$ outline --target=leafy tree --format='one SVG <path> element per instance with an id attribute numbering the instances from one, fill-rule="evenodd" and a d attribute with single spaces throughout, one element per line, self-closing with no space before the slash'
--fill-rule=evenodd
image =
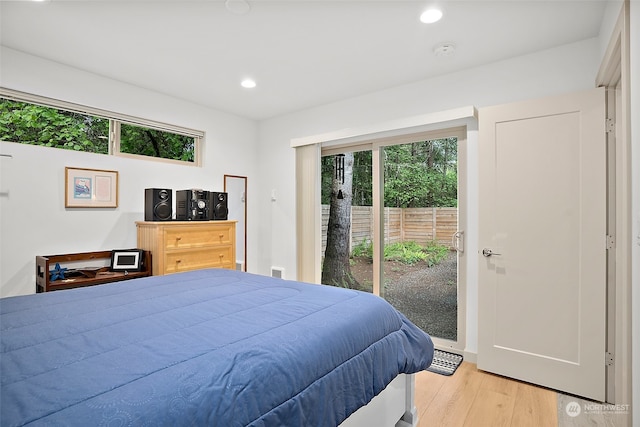
<path id="1" fill-rule="evenodd" d="M 360 206 L 372 206 L 373 193 L 372 192 L 372 151 L 362 151 L 360 152 L 355 152 L 354 154 L 353 183 L 353 205 Z"/>
<path id="2" fill-rule="evenodd" d="M 343 162 L 343 174 L 331 173 L 332 189 L 330 196 L 330 209 L 327 233 L 327 242 L 322 271 L 322 283 L 346 288 L 357 289 L 361 286 L 351 274 L 350 265 L 350 244 L 349 240 L 350 230 L 352 198 L 352 182 L 354 157 L 353 153 L 348 153 L 336 156 L 336 161 Z"/>
<path id="3" fill-rule="evenodd" d="M 194 162 L 195 138 L 186 136 L 153 129 L 121 123 L 120 142 L 120 151 L 126 153 L 144 155 L 155 157 L 180 160 Z"/>
<path id="4" fill-rule="evenodd" d="M 321 159 L 321 204 L 326 205 L 330 205 L 333 188 L 333 185 L 335 165 L 335 156 L 323 156 Z"/>
<path id="5" fill-rule="evenodd" d="M 38 105 L 8 100 L 0 97 L 0 139 L 6 141 L 96 153 L 108 153 L 109 120 L 103 118 L 76 113 Z"/>
<path id="6" fill-rule="evenodd" d="M 386 147 L 384 151 L 385 159 L 385 207 L 457 207 L 457 142 L 456 138 L 440 139 Z"/>
<path id="7" fill-rule="evenodd" d="M 457 207 L 457 138 L 445 138 L 440 139 L 385 147 L 384 154 L 385 181 L 384 186 L 385 207 Z M 372 152 L 368 151 L 354 152 L 353 179 L 353 206 L 372 206 Z M 333 156 L 324 156 L 322 160 L 322 204 L 329 204 L 332 185 L 332 176 L 334 165 Z"/>

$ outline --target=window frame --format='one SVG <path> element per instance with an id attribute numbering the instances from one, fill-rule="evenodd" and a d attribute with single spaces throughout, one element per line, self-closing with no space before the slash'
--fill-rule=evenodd
<path id="1" fill-rule="evenodd" d="M 128 115 L 60 100 L 10 89 L 0 86 L 0 97 L 13 101 L 33 104 L 72 112 L 85 115 L 94 116 L 109 120 L 109 142 L 107 155 L 176 164 L 200 167 L 202 166 L 202 146 L 206 132 Z M 120 152 L 120 123 L 147 128 L 194 138 L 194 162 L 136 154 Z"/>

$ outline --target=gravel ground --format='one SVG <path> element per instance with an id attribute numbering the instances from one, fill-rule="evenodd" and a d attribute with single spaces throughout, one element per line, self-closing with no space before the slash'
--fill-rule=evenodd
<path id="1" fill-rule="evenodd" d="M 385 262 L 384 283 L 385 281 L 384 296 L 392 305 L 404 314 L 414 323 L 432 336 L 446 339 L 455 340 L 457 335 L 457 258 L 455 252 L 450 252 L 445 260 L 433 267 L 428 267 L 424 264 L 418 264 L 410 266 L 394 263 Z M 362 284 L 372 277 L 369 272 L 371 267 L 359 262 L 351 268 L 354 275 Z"/>
<path id="2" fill-rule="evenodd" d="M 385 298 L 395 307 L 404 314 L 414 323 L 432 336 L 456 341 L 457 329 L 457 255 L 452 251 L 444 261 L 433 267 L 425 267 L 415 270 L 411 269 L 400 277 L 385 284 Z"/>

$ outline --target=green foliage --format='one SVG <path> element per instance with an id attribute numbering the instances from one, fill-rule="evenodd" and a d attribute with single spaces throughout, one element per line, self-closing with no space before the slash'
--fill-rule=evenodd
<path id="1" fill-rule="evenodd" d="M 446 246 L 440 244 L 436 241 L 431 241 L 424 247 L 424 251 L 427 253 L 428 257 L 426 260 L 429 266 L 430 267 L 439 264 L 443 260 L 444 260 L 449 252 L 449 248 Z"/>
<path id="2" fill-rule="evenodd" d="M 109 120 L 102 118 L 31 104 L 8 100 L 0 97 L 0 140 L 72 150 L 107 154 L 108 148 Z"/>
<path id="3" fill-rule="evenodd" d="M 372 152 L 369 151 L 354 152 L 353 179 L 353 194 L 352 205 L 365 206 L 372 206 L 373 191 L 371 182 L 373 169 L 372 164 Z"/>
<path id="4" fill-rule="evenodd" d="M 396 261 L 403 264 L 412 265 L 420 262 L 424 262 L 430 267 L 438 264 L 446 257 L 449 250 L 446 246 L 442 245 L 435 241 L 429 242 L 426 246 L 422 246 L 416 242 L 412 241 L 406 241 L 384 246 L 384 261 Z M 365 240 L 353 247 L 351 254 L 352 258 L 364 257 L 371 260 L 373 259 L 373 248 L 372 244 L 369 240 Z"/>
<path id="5" fill-rule="evenodd" d="M 384 250 L 384 257 L 385 261 L 398 261 L 404 264 L 413 265 L 420 261 L 423 261 L 427 259 L 428 255 L 418 243 L 410 241 L 406 242 L 400 242 L 389 245 L 385 245 Z"/>
<path id="6" fill-rule="evenodd" d="M 457 207 L 457 138 L 451 138 L 440 139 L 385 147 L 384 152 L 385 184 L 384 188 L 385 202 L 385 207 Z"/>
<path id="7" fill-rule="evenodd" d="M 332 182 L 334 174 L 334 160 L 335 156 L 325 156 L 321 158 L 321 204 L 330 205 L 330 200 L 332 188 Z"/>
<path id="8" fill-rule="evenodd" d="M 172 159 L 193 162 L 194 158 L 195 142 L 193 137 L 186 136 L 158 130 L 122 123 L 120 134 L 120 148 L 121 152 L 126 153 L 143 155 L 168 159 Z"/>
<path id="9" fill-rule="evenodd" d="M 365 257 L 371 259 L 373 258 L 373 246 L 371 240 L 365 239 L 353 247 L 351 253 L 351 257 Z"/>
<path id="10" fill-rule="evenodd" d="M 445 138 L 384 147 L 384 207 L 457 207 L 457 138 Z M 352 206 L 372 206 L 372 151 L 354 152 L 353 179 L 353 195 Z M 321 165 L 322 177 L 321 204 L 330 204 L 331 184 L 335 168 L 334 163 L 335 155 L 323 157 Z"/>

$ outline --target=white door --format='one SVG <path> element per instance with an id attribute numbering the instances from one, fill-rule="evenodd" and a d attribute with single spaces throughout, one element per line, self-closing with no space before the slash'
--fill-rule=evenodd
<path id="1" fill-rule="evenodd" d="M 479 110 L 479 248 L 479 322 L 478 365 L 480 369 L 601 401 L 605 399 L 606 185 L 605 118 L 604 89 L 595 89 L 587 92 L 486 108 Z"/>
<path id="2" fill-rule="evenodd" d="M 224 175 L 224 189 L 227 194 L 227 198 L 228 220 L 233 220 L 237 221 L 236 226 L 236 241 L 235 268 L 243 271 L 247 271 L 246 260 L 247 260 L 246 251 L 246 201 L 247 177 L 232 175 Z"/>

